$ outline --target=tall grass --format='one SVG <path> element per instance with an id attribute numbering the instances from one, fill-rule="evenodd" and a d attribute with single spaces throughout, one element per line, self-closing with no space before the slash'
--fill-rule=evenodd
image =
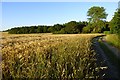
<path id="1" fill-rule="evenodd" d="M 106 38 L 107 42 L 108 42 L 113 45 L 119 48 L 120 50 L 120 39 L 118 35 L 114 34 L 110 34 L 106 36 Z"/>
<path id="2" fill-rule="evenodd" d="M 76 79 L 85 80 L 91 78 L 97 79 L 98 77 L 97 72 L 98 74 L 98 70 L 94 69 L 97 67 L 96 64 L 95 52 L 92 49 L 92 44 L 91 42 L 92 38 L 96 36 L 97 35 L 81 35 L 77 34 L 79 35 L 26 35 L 12 36 L 14 35 L 7 37 L 9 36 L 3 38 L 2 45 L 3 45 L 1 50 L 2 52 L 2 71 L 3 79 L 6 79 L 11 78 L 14 80 L 19 79 L 17 78 L 24 79 L 22 78 L 33 79 L 44 79 L 48 80 L 53 79 L 57 80 Z"/>

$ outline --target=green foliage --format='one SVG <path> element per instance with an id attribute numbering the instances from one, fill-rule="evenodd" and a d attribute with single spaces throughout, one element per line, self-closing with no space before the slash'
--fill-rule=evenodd
<path id="1" fill-rule="evenodd" d="M 118 9 L 117 12 L 116 11 L 113 18 L 110 22 L 110 29 L 111 33 L 114 33 L 120 35 L 120 9 Z"/>
<path id="2" fill-rule="evenodd" d="M 8 30 L 7 31 L 11 34 L 22 34 L 37 33 L 47 33 L 62 34 L 68 34 L 81 33 L 84 26 L 85 27 L 88 23 L 84 21 L 82 22 L 71 21 L 65 24 L 56 24 L 53 26 L 41 26 L 43 25 L 39 26 L 41 25 L 35 26 L 28 26 L 20 27 L 12 28 Z"/>
<path id="3" fill-rule="evenodd" d="M 90 22 L 98 22 L 100 20 L 106 19 L 107 15 L 105 11 L 104 7 L 102 7 L 94 6 L 90 8 L 87 13 L 87 16 L 91 17 L 89 18 Z"/>
<path id="4" fill-rule="evenodd" d="M 55 24 L 55 25 L 48 28 L 48 31 L 53 33 L 57 33 L 57 31 L 60 31 L 63 27 L 63 25 L 57 24 Z"/>
<path id="5" fill-rule="evenodd" d="M 103 30 L 105 27 L 106 26 L 104 21 L 102 20 L 106 19 L 107 15 L 105 11 L 104 7 L 100 7 L 94 6 L 90 8 L 87 13 L 87 16 L 89 16 L 88 21 L 89 19 L 89 24 L 91 24 L 92 32 L 95 33 L 99 33 L 103 32 Z"/>
<path id="6" fill-rule="evenodd" d="M 105 30 L 103 30 L 105 27 L 105 21 L 104 23 L 101 19 L 100 21 L 95 24 L 97 24 L 95 28 L 94 27 L 95 31 L 93 32 L 101 33 Z"/>
<path id="7" fill-rule="evenodd" d="M 35 27 L 33 25 L 30 29 L 29 33 L 35 33 L 36 31 L 35 32 Z"/>
<path id="8" fill-rule="evenodd" d="M 109 22 L 105 21 L 104 20 L 104 25 L 105 25 L 102 30 L 103 31 L 110 31 Z"/>
<path id="9" fill-rule="evenodd" d="M 83 28 L 87 26 L 88 24 L 89 23 L 85 21 L 81 22 L 82 21 L 78 22 L 78 27 L 77 27 L 79 31 L 79 33 L 82 33 Z"/>
<path id="10" fill-rule="evenodd" d="M 114 34 L 109 34 L 111 35 L 107 35 L 106 38 L 107 42 L 119 48 L 120 48 L 120 37 L 118 35 Z"/>
<path id="11" fill-rule="evenodd" d="M 47 33 L 48 32 L 47 27 L 43 27 L 43 33 Z"/>
<path id="12" fill-rule="evenodd" d="M 77 33 L 79 32 L 78 25 L 79 24 L 75 21 L 70 21 L 72 22 L 67 22 L 69 23 L 65 24 L 65 30 L 68 34 L 72 34 Z"/>
<path id="13" fill-rule="evenodd" d="M 84 27 L 82 31 L 84 33 L 90 33 L 92 30 L 91 25 L 87 25 L 89 26 Z"/>
<path id="14" fill-rule="evenodd" d="M 53 27 L 57 30 L 55 31 L 60 31 L 63 27 L 64 29 L 64 26 L 59 24 L 55 24 Z"/>
<path id="15" fill-rule="evenodd" d="M 63 28 L 59 31 L 55 32 L 57 34 L 67 34 L 67 31 L 66 33 L 65 28 Z"/>
<path id="16" fill-rule="evenodd" d="M 110 31 L 104 31 L 104 34 L 110 34 Z"/>
<path id="17" fill-rule="evenodd" d="M 38 26 L 37 31 L 36 29 L 37 33 L 42 33 L 43 32 L 43 28 L 40 26 Z"/>

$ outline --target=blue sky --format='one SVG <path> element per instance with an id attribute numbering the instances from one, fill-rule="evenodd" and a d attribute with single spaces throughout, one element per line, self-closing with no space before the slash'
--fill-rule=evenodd
<path id="1" fill-rule="evenodd" d="M 116 10 L 118 6 L 118 3 L 116 2 L 2 2 L 2 26 L 1 30 L 5 30 L 10 28 L 19 26 L 36 25 L 51 25 L 59 23 L 61 24 L 66 23 L 70 21 L 83 21 L 87 20 L 87 12 L 90 7 L 95 6 L 101 6 L 105 8 L 106 9 L 106 13 L 108 13 L 107 21 L 110 21 L 112 19 L 113 15 Z"/>

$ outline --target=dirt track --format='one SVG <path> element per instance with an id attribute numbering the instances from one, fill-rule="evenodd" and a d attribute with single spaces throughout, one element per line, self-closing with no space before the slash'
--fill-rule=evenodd
<path id="1" fill-rule="evenodd" d="M 103 43 L 114 53 L 120 60 L 120 50 L 117 48 L 108 44 L 105 40 Z M 104 39 L 104 38 L 103 37 L 103 39 Z"/>
<path id="2" fill-rule="evenodd" d="M 93 47 L 96 53 L 97 53 L 96 58 L 97 58 L 97 62 L 98 66 L 104 67 L 107 69 L 102 70 L 100 73 L 102 79 L 109 80 L 120 80 L 119 73 L 119 72 L 116 66 L 111 63 L 111 61 L 110 61 L 108 56 L 106 56 L 103 50 L 100 46 L 98 41 L 99 37 L 97 39 L 96 37 L 93 41 Z"/>

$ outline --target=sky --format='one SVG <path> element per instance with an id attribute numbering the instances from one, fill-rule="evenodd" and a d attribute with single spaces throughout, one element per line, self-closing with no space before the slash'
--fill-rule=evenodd
<path id="1" fill-rule="evenodd" d="M 6 30 L 15 27 L 25 26 L 40 25 L 53 25 L 58 23 L 61 24 L 66 23 L 70 21 L 87 21 L 88 15 L 87 17 L 87 13 L 88 9 L 92 7 L 93 6 L 97 6 L 104 7 L 106 10 L 107 15 L 108 13 L 107 21 L 110 21 L 112 18 L 114 14 L 114 13 L 118 7 L 118 3 L 116 2 L 2 2 L 0 5 L 2 4 L 2 25 L 1 30 Z"/>

